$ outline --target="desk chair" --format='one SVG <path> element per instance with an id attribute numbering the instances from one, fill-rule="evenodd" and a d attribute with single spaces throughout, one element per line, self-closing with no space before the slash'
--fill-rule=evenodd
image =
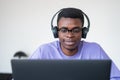
<path id="1" fill-rule="evenodd" d="M 0 80 L 12 80 L 12 74 L 10 73 L 0 73 Z"/>

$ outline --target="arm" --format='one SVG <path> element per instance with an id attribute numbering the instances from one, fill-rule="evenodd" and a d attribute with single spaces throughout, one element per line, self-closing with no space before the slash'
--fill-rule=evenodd
<path id="1" fill-rule="evenodd" d="M 120 71 L 117 67 L 113 61 L 112 60 L 111 69 L 110 80 L 120 80 Z M 101 51 L 101 59 L 111 59 L 109 57 L 101 47 L 100 53 Z"/>

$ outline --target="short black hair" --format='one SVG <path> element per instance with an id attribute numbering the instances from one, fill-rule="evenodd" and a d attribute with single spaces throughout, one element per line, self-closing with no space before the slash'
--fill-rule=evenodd
<path id="1" fill-rule="evenodd" d="M 84 22 L 84 16 L 82 10 L 75 8 L 64 8 L 62 9 L 61 10 L 59 14 L 58 13 L 57 23 L 57 25 L 59 21 L 62 17 L 67 18 L 79 18 L 81 21 L 83 26 Z"/>

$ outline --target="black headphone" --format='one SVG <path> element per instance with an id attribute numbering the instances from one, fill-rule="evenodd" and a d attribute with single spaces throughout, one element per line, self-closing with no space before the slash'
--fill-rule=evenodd
<path id="1" fill-rule="evenodd" d="M 62 9 L 60 10 L 54 14 L 51 20 L 51 27 L 53 34 L 54 38 L 58 38 L 58 27 L 57 26 L 53 26 L 53 21 L 56 15 L 62 11 L 64 9 Z M 87 15 L 81 10 L 83 15 L 85 16 L 88 24 L 87 27 L 83 27 L 82 30 L 82 38 L 86 38 L 88 32 L 90 27 L 90 21 Z"/>

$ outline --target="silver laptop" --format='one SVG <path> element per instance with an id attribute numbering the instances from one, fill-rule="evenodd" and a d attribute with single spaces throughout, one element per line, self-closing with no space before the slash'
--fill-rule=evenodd
<path id="1" fill-rule="evenodd" d="M 110 80 L 110 74 L 111 64 L 111 60 L 33 60 L 23 59 L 19 60 L 17 59 L 13 59 L 15 60 L 11 60 L 12 71 L 13 75 L 13 79 L 16 80 Z"/>

